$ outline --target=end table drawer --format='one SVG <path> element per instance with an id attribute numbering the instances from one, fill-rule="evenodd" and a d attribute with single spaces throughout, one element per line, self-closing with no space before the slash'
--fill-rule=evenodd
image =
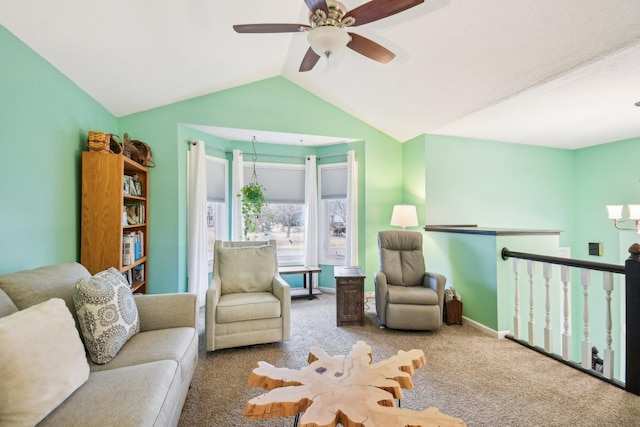
<path id="1" fill-rule="evenodd" d="M 361 278 L 345 278 L 341 277 L 336 279 L 336 284 L 340 286 L 347 285 L 355 285 L 357 286 L 363 283 L 363 279 Z"/>

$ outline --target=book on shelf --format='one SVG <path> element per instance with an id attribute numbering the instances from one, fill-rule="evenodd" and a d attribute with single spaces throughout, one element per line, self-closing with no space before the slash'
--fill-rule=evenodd
<path id="1" fill-rule="evenodd" d="M 144 232 L 140 230 L 137 231 L 123 234 L 123 252 L 122 265 L 129 265 L 136 261 L 144 256 Z"/>
<path id="2" fill-rule="evenodd" d="M 123 210 L 125 213 L 126 211 L 127 225 L 133 225 L 144 224 L 146 220 L 146 213 L 145 204 L 136 202 L 134 203 L 125 203 Z"/>
<path id="3" fill-rule="evenodd" d="M 146 279 L 144 279 L 145 274 L 144 269 L 144 264 L 140 264 L 132 269 L 132 275 L 133 283 L 142 282 Z"/>
<path id="4" fill-rule="evenodd" d="M 134 246 L 133 233 L 127 233 L 123 234 L 122 265 L 131 265 L 134 261 Z"/>

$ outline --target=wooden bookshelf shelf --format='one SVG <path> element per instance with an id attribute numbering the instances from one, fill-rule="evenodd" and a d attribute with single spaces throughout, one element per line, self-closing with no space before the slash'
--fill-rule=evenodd
<path id="1" fill-rule="evenodd" d="M 81 263 L 93 274 L 112 267 L 116 268 L 126 276 L 132 285 L 132 291 L 139 293 L 147 293 L 148 258 L 147 254 L 148 242 L 149 184 L 148 169 L 141 165 L 122 155 L 88 151 L 82 153 L 82 205 L 81 238 Z M 135 205 L 135 211 L 139 217 L 133 218 L 134 222 L 140 218 L 141 223 L 127 223 L 129 210 L 126 206 Z M 125 251 L 123 245 L 125 241 L 134 244 Z M 139 256 L 136 260 L 136 247 L 140 249 Z M 131 232 L 133 240 L 125 239 Z"/>

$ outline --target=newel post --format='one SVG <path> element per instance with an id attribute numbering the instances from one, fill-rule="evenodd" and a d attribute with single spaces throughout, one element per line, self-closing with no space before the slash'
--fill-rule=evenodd
<path id="1" fill-rule="evenodd" d="M 630 255 L 625 264 L 626 310 L 626 364 L 625 387 L 626 391 L 640 396 L 640 353 L 640 244 L 636 243 L 629 248 Z"/>

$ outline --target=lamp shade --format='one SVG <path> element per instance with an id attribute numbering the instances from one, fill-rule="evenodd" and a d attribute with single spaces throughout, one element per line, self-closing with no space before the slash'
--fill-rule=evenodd
<path id="1" fill-rule="evenodd" d="M 640 205 L 628 205 L 629 213 L 629 219 L 632 220 L 640 220 Z"/>
<path id="2" fill-rule="evenodd" d="M 346 31 L 340 28 L 328 25 L 314 28 L 308 32 L 307 37 L 308 42 L 315 53 L 320 56 L 329 57 L 337 54 L 342 51 L 350 40 L 350 37 Z"/>
<path id="3" fill-rule="evenodd" d="M 622 215 L 623 205 L 608 205 L 606 206 L 608 213 L 608 219 L 611 219 L 618 220 L 622 219 Z"/>
<path id="4" fill-rule="evenodd" d="M 395 226 L 400 226 L 403 230 L 407 227 L 413 227 L 419 225 L 417 215 L 417 211 L 415 205 L 395 205 L 393 209 L 390 225 Z"/>

